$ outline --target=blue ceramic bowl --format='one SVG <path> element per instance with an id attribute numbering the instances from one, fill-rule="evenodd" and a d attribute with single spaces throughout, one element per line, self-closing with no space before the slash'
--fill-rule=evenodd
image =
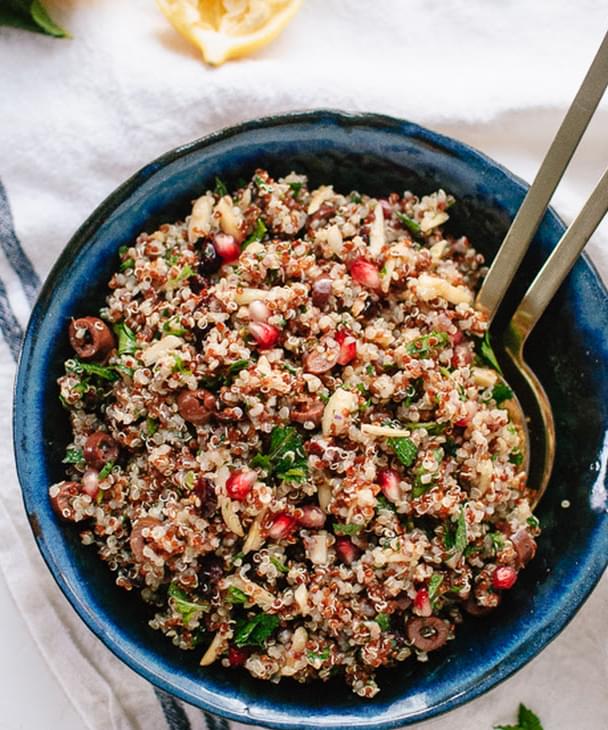
<path id="1" fill-rule="evenodd" d="M 267 118 L 240 125 L 177 149 L 146 166 L 111 195 L 81 227 L 62 254 L 44 286 L 27 330 L 16 382 L 14 426 L 16 460 L 26 508 L 38 546 L 61 589 L 88 627 L 124 662 L 159 687 L 199 707 L 231 719 L 279 728 L 390 728 L 414 723 L 454 708 L 497 684 L 535 656 L 571 619 L 601 575 L 608 557 L 608 520 L 605 485 L 608 450 L 608 295 L 587 259 L 579 261 L 529 341 L 528 358 L 547 390 L 555 411 L 558 443 L 554 476 L 538 512 L 543 528 L 538 554 L 498 610 L 487 619 L 466 621 L 453 642 L 424 665 L 413 662 L 380 673 L 381 692 L 373 701 L 362 701 L 341 684 L 302 686 L 287 680 L 276 686 L 218 666 L 200 670 L 196 653 L 183 653 L 147 625 L 146 610 L 137 598 L 115 587 L 112 576 L 93 551 L 80 546 L 76 530 L 58 522 L 48 503 L 47 486 L 63 477 L 62 457 L 68 438 L 68 421 L 58 401 L 55 381 L 69 352 L 66 333 L 69 316 L 93 313 L 104 299 L 105 285 L 115 265 L 117 249 L 141 232 L 186 215 L 188 203 L 220 174 L 230 184 L 262 165 L 278 176 L 294 169 L 308 174 L 313 184 L 332 181 L 342 192 L 354 189 L 380 195 L 407 188 L 423 194 L 442 187 L 457 197 L 450 224 L 453 231 L 466 233 L 478 248 L 492 257 L 524 195 L 526 186 L 505 169 L 469 147 L 406 122 L 386 117 L 320 111 Z M 564 226 L 553 212 L 547 213 L 515 287 L 520 292 L 560 236 Z M 572 503 L 567 511 L 559 505 L 566 498 Z"/>

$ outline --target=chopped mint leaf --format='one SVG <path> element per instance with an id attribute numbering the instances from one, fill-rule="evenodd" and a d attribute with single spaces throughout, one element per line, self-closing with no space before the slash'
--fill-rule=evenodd
<path id="1" fill-rule="evenodd" d="M 352 202 L 358 204 L 362 202 L 362 197 L 356 192 L 352 192 L 350 196 L 351 203 Z"/>
<path id="2" fill-rule="evenodd" d="M 282 573 L 288 573 L 289 569 L 285 564 L 275 557 L 271 555 L 270 560 L 270 561 L 274 567 Z"/>
<path id="3" fill-rule="evenodd" d="M 333 527 L 334 534 L 343 536 L 345 535 L 349 536 L 358 534 L 361 531 L 362 527 L 361 525 L 353 524 L 334 524 Z"/>
<path id="4" fill-rule="evenodd" d="M 436 435 L 443 432 L 448 424 L 444 423 L 440 423 L 433 421 L 429 422 L 408 422 L 404 424 L 404 428 L 407 428 L 411 430 L 424 428 L 430 435 Z"/>
<path id="5" fill-rule="evenodd" d="M 537 517 L 533 515 L 531 515 L 531 516 L 527 518 L 527 524 L 534 528 L 538 528 L 540 524 L 540 523 Z"/>
<path id="6" fill-rule="evenodd" d="M 104 380 L 112 382 L 117 380 L 118 376 L 113 366 L 103 366 L 93 363 L 88 363 L 77 360 L 66 361 L 66 371 L 70 372 L 74 372 L 78 374 L 92 375 Z"/>
<path id="7" fill-rule="evenodd" d="M 258 646 L 263 647 L 266 641 L 279 626 L 279 620 L 278 616 L 264 613 L 256 614 L 251 620 L 242 620 L 237 622 L 234 641 L 237 647 L 250 646 Z"/>
<path id="8" fill-rule="evenodd" d="M 165 334 L 178 336 L 182 336 L 188 333 L 188 330 L 182 327 L 179 323 L 179 315 L 175 315 L 168 320 L 164 322 L 161 329 Z"/>
<path id="9" fill-rule="evenodd" d="M 494 369 L 501 374 L 503 374 L 490 342 L 490 335 L 488 329 L 483 337 L 478 344 L 478 353 L 481 358 Z"/>
<path id="10" fill-rule="evenodd" d="M 61 463 L 78 464 L 83 464 L 85 460 L 82 449 L 67 449 L 66 452 L 65 457 Z"/>
<path id="11" fill-rule="evenodd" d="M 405 214 L 399 211 L 395 211 L 395 214 L 397 217 L 407 230 L 415 236 L 420 237 L 421 235 L 421 229 L 419 224 L 414 220 Z"/>
<path id="12" fill-rule="evenodd" d="M 394 451 L 397 457 L 402 464 L 407 467 L 411 466 L 414 462 L 417 455 L 418 449 L 412 440 L 406 437 L 401 437 L 397 438 L 392 438 L 388 439 L 388 443 Z"/>
<path id="13" fill-rule="evenodd" d="M 425 358 L 445 348 L 449 342 L 449 336 L 444 332 L 433 332 L 416 338 L 406 346 L 406 352 L 410 355 Z"/>
<path id="14" fill-rule="evenodd" d="M 381 494 L 376 496 L 376 509 L 387 509 L 395 512 L 395 508 L 393 504 L 387 500 L 385 496 Z"/>
<path id="15" fill-rule="evenodd" d="M 156 432 L 158 430 L 159 424 L 157 420 L 150 417 L 146 418 L 146 434 L 149 436 L 153 436 Z"/>
<path id="16" fill-rule="evenodd" d="M 262 219 L 258 218 L 256 222 L 255 226 L 252 232 L 248 237 L 242 244 L 242 250 L 246 249 L 251 243 L 256 242 L 262 241 L 267 231 L 267 228 Z"/>
<path id="17" fill-rule="evenodd" d="M 118 337 L 118 355 L 129 354 L 134 354 L 137 347 L 135 333 L 123 322 L 115 324 L 113 328 L 115 333 Z"/>
<path id="18" fill-rule="evenodd" d="M 106 478 L 111 472 L 114 466 L 114 462 L 110 461 L 108 461 L 99 472 L 99 479 L 102 480 Z"/>
<path id="19" fill-rule="evenodd" d="M 300 482 L 306 480 L 308 473 L 308 462 L 304 451 L 302 438 L 296 429 L 291 426 L 276 426 L 271 433 L 270 446 L 267 454 L 257 454 L 252 461 L 252 466 L 262 468 L 270 474 L 274 474 L 280 480 L 290 482 Z"/>
<path id="20" fill-rule="evenodd" d="M 510 400 L 513 396 L 513 392 L 509 386 L 504 383 L 499 381 L 497 382 L 492 391 L 492 398 L 496 401 L 497 405 L 499 405 L 506 400 Z"/>
<path id="21" fill-rule="evenodd" d="M 247 602 L 247 595 L 240 589 L 235 586 L 230 586 L 227 591 L 227 599 L 229 603 L 236 604 L 243 604 Z"/>
<path id="22" fill-rule="evenodd" d="M 134 268 L 135 264 L 134 260 L 129 258 L 121 262 L 119 269 L 122 272 L 129 270 Z"/>
<path id="23" fill-rule="evenodd" d="M 380 613 L 376 615 L 375 620 L 378 624 L 382 631 L 388 631 L 390 628 L 390 616 L 384 613 Z"/>
<path id="24" fill-rule="evenodd" d="M 457 523 L 454 545 L 455 551 L 459 553 L 463 552 L 468 543 L 467 534 L 467 529 L 464 508 L 461 507 Z"/>
<path id="25" fill-rule="evenodd" d="M 439 587 L 440 587 L 444 579 L 443 575 L 439 573 L 433 573 L 429 581 L 428 586 L 428 590 L 429 598 L 432 602 L 436 599 Z"/>
<path id="26" fill-rule="evenodd" d="M 174 364 L 172 370 L 172 372 L 176 373 L 180 373 L 186 375 L 192 375 L 192 372 L 186 366 L 183 360 L 179 355 L 174 355 Z"/>
<path id="27" fill-rule="evenodd" d="M 521 451 L 517 450 L 513 450 L 509 456 L 509 461 L 513 464 L 518 466 L 522 464 L 524 460 L 524 457 Z"/>
<path id="28" fill-rule="evenodd" d="M 518 725 L 507 725 L 495 726 L 495 730 L 544 730 L 540 721 L 537 715 L 524 705 L 520 703 L 518 714 Z"/>
<path id="29" fill-rule="evenodd" d="M 289 185 L 293 193 L 293 198 L 297 198 L 303 186 L 303 182 L 290 182 Z"/>
<path id="30" fill-rule="evenodd" d="M 191 601 L 187 593 L 180 588 L 174 581 L 169 585 L 168 595 L 172 601 L 172 606 L 177 612 L 181 614 L 184 625 L 188 625 L 195 616 L 204 611 L 208 610 L 207 604 L 202 604 Z"/>
<path id="31" fill-rule="evenodd" d="M 490 532 L 488 534 L 492 543 L 492 546 L 495 552 L 499 552 L 503 548 L 505 544 L 505 540 L 504 535 L 500 532 Z"/>
<path id="32" fill-rule="evenodd" d="M 330 651 L 327 646 L 322 652 L 317 652 L 307 651 L 307 657 L 313 664 L 318 662 L 322 662 L 328 659 L 330 655 Z"/>
<path id="33" fill-rule="evenodd" d="M 267 193 L 272 192 L 272 187 L 265 182 L 259 175 L 254 175 L 254 181 L 258 188 L 263 192 Z"/>
<path id="34" fill-rule="evenodd" d="M 215 186 L 214 191 L 218 196 L 222 197 L 228 195 L 228 189 L 225 183 L 220 177 L 216 176 L 215 179 Z"/>
<path id="35" fill-rule="evenodd" d="M 250 362 L 248 359 L 241 359 L 231 363 L 228 367 L 229 374 L 235 375 L 241 371 L 249 366 Z"/>

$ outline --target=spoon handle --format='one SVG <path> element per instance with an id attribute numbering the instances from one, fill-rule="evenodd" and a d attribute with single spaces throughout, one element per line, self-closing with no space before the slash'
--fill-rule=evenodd
<path id="1" fill-rule="evenodd" d="M 476 307 L 487 314 L 491 322 L 526 252 L 548 206 L 551 198 L 569 163 L 608 84 L 608 32 L 603 40 L 588 72 L 555 137 L 527 194 L 514 219 L 481 287 L 476 300 Z"/>
<path id="2" fill-rule="evenodd" d="M 525 341 L 564 280 L 595 230 L 608 210 L 608 168 L 607 168 L 583 208 L 565 232 L 540 270 L 522 299 L 511 320 L 507 331 L 506 340 L 511 348 L 516 347 L 521 353 Z"/>

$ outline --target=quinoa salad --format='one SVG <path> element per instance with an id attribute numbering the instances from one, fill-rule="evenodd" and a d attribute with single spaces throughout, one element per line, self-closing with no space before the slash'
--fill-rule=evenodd
<path id="1" fill-rule="evenodd" d="M 539 528 L 526 483 L 522 435 L 511 415 L 512 393 L 499 375 L 484 316 L 474 308 L 474 295 L 485 272 L 483 259 L 464 236 L 456 237 L 442 230 L 455 199 L 442 190 L 422 197 L 406 192 L 379 199 L 360 193 L 338 194 L 329 183 L 311 191 L 305 176 L 294 173 L 276 180 L 261 169 L 230 193 L 222 179 L 194 202 L 189 216 L 121 247 L 103 309 L 71 320 L 65 327 L 73 352 L 59 381 L 60 397 L 72 424 L 64 480 L 49 487 L 49 498 L 59 518 L 77 525 L 83 545 L 94 546 L 122 589 L 136 591 L 147 606 L 149 624 L 180 648 L 195 653 L 202 666 L 242 667 L 256 678 L 278 682 L 286 676 L 301 682 L 341 676 L 357 695 L 371 699 L 378 691 L 377 669 L 416 659 L 422 662 L 454 638 L 460 624 L 493 611 L 535 553 Z"/>

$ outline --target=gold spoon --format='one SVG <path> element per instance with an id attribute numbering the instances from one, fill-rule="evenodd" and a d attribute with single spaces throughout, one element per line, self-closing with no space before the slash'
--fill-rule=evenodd
<path id="1" fill-rule="evenodd" d="M 550 402 L 539 380 L 524 359 L 524 346 L 529 335 L 608 210 L 608 168 L 581 211 L 557 244 L 523 297 L 503 335 L 502 344 L 505 354 L 505 381 L 515 394 L 511 404 L 511 416 L 523 435 L 524 463 L 528 477 L 528 485 L 536 491 L 532 506 L 536 507 L 547 487 L 554 463 L 556 442 L 554 418 Z M 607 33 L 577 94 L 563 121 L 519 210 L 485 278 L 476 300 L 476 307 L 487 315 L 491 323 L 536 232 L 553 194 L 567 167 L 608 85 L 608 37 Z"/>

